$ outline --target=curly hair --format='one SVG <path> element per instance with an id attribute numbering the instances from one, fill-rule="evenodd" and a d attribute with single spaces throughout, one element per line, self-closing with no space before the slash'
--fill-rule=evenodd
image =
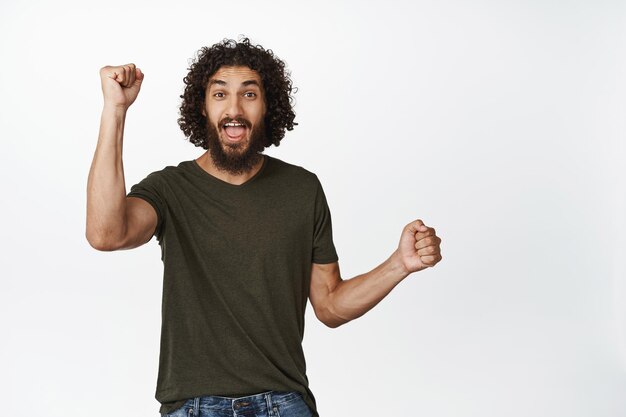
<path id="1" fill-rule="evenodd" d="M 178 123 L 187 138 L 196 146 L 208 149 L 207 130 L 207 119 L 202 115 L 205 99 L 205 91 L 209 78 L 223 66 L 246 66 L 258 72 L 261 78 L 265 94 L 266 112 L 264 120 L 266 139 L 265 148 L 273 144 L 278 147 L 285 134 L 285 130 L 293 130 L 295 117 L 292 93 L 294 89 L 289 73 L 285 68 L 285 63 L 274 55 L 270 49 L 265 49 L 259 45 L 252 45 L 247 37 L 238 42 L 231 39 L 225 39 L 209 48 L 203 47 L 198 51 L 196 60 L 190 65 L 188 74 L 183 80 L 186 85 L 182 98 Z"/>

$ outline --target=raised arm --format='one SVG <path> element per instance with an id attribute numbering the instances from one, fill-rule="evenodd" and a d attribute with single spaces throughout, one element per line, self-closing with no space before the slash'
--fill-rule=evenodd
<path id="1" fill-rule="evenodd" d="M 387 260 L 371 271 L 347 280 L 341 278 L 338 263 L 324 264 L 312 264 L 312 270 L 309 297 L 317 318 L 329 327 L 334 328 L 346 323 L 363 315 L 377 304 L 390 293 L 392 289 L 411 273 L 433 266 L 441 260 L 440 245 L 441 240 L 435 233 L 434 228 L 426 227 L 420 219 L 406 225 L 403 230 L 398 248 Z"/>
<path id="2" fill-rule="evenodd" d="M 149 240 L 157 225 L 157 215 L 153 207 L 142 199 L 126 196 L 126 192 L 122 156 L 124 124 L 128 109 L 138 95 L 144 75 L 134 64 L 119 66 L 106 66 L 100 69 L 100 75 L 104 101 L 98 140 L 88 179 L 87 188 L 86 238 L 92 247 L 99 250 L 108 251 L 133 248 L 141 245 Z"/>

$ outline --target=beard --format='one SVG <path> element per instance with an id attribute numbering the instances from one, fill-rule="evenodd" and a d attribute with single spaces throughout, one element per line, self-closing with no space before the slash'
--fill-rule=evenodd
<path id="1" fill-rule="evenodd" d="M 222 131 L 224 125 L 229 122 L 238 122 L 244 124 L 250 131 L 249 140 L 243 140 L 238 143 L 228 143 L 221 140 L 219 133 L 215 126 L 207 119 L 207 133 L 208 149 L 213 162 L 218 170 L 225 171 L 234 175 L 239 175 L 251 171 L 254 167 L 262 158 L 262 152 L 265 148 L 266 137 L 264 124 L 262 120 L 258 125 L 251 129 L 251 124 L 248 120 L 240 118 L 234 119 L 225 118 L 220 121 L 219 125 Z"/>

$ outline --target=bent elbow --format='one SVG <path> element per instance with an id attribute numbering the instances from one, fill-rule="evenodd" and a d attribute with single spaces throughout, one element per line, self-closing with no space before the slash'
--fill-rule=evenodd
<path id="1" fill-rule="evenodd" d="M 348 322 L 336 321 L 327 321 L 323 322 L 326 326 L 332 329 L 338 328 L 339 327 Z"/>
<path id="2" fill-rule="evenodd" d="M 117 247 L 106 240 L 101 238 L 100 236 L 95 236 L 87 231 L 85 235 L 86 239 L 91 247 L 99 251 L 109 252 L 117 249 Z"/>
<path id="3" fill-rule="evenodd" d="M 318 319 L 320 321 L 325 325 L 330 328 L 337 328 L 346 323 L 350 321 L 350 320 L 343 318 L 338 315 L 334 313 L 329 309 L 324 309 L 324 311 L 315 312 Z"/>

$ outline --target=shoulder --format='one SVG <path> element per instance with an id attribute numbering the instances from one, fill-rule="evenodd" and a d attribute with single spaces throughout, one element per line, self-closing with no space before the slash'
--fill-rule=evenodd
<path id="1" fill-rule="evenodd" d="M 270 174 L 279 177 L 284 180 L 288 180 L 290 182 L 296 182 L 302 185 L 307 185 L 316 186 L 319 184 L 319 180 L 316 174 L 309 170 L 301 166 L 289 163 L 277 158 L 267 155 L 268 159 L 268 166 Z"/>
<path id="2" fill-rule="evenodd" d="M 187 174 L 194 171 L 192 166 L 193 160 L 188 161 L 183 161 L 176 165 L 168 165 L 158 170 L 153 171 L 148 174 L 148 177 L 163 179 L 170 178 Z"/>
<path id="3" fill-rule="evenodd" d="M 177 182 L 182 177 L 188 176 L 191 171 L 190 163 L 193 161 L 183 161 L 176 166 L 172 165 L 168 165 L 163 168 L 149 172 L 141 181 L 133 186 L 133 188 L 138 187 L 157 187 L 161 188 L 167 184 L 173 182 Z"/>

